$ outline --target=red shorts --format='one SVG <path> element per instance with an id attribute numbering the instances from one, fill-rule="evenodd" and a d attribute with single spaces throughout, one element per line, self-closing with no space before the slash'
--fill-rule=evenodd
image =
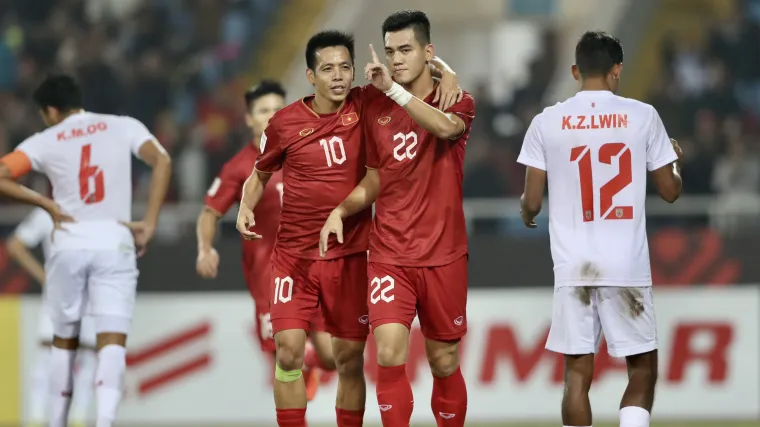
<path id="1" fill-rule="evenodd" d="M 461 338 L 466 334 L 467 328 L 466 307 L 468 284 L 467 266 L 469 257 L 465 255 L 459 259 L 447 265 L 434 267 L 404 267 L 378 263 L 368 263 L 369 289 L 368 302 L 371 328 L 373 329 L 384 324 L 399 323 L 410 329 L 416 314 L 419 318 L 422 333 L 426 338 L 441 341 L 453 341 Z"/>
<path id="2" fill-rule="evenodd" d="M 262 304 L 258 302 L 254 302 L 256 323 L 256 334 L 260 342 L 261 348 L 263 352 L 274 352 L 276 348 L 269 304 L 268 303 Z M 317 310 L 309 323 L 309 330 L 315 332 L 324 332 L 325 328 L 324 319 L 321 310 Z"/>
<path id="3" fill-rule="evenodd" d="M 275 250 L 272 259 L 272 278 L 270 282 L 271 296 L 270 307 L 271 319 L 274 333 L 284 330 L 293 329 L 309 330 L 311 321 L 320 308 L 324 316 L 325 330 L 334 337 L 349 340 L 365 341 L 369 331 L 367 303 L 367 254 L 362 252 L 331 260 L 318 260 L 300 259 Z"/>

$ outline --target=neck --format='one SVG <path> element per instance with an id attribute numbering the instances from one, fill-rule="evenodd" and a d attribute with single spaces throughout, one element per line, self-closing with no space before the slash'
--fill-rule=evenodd
<path id="1" fill-rule="evenodd" d="M 402 85 L 406 90 L 419 99 L 423 100 L 434 91 L 435 83 L 428 68 L 426 66 L 421 75 L 420 75 L 414 80 L 408 84 Z"/>
<path id="2" fill-rule="evenodd" d="M 254 133 L 252 141 L 250 142 L 253 147 L 258 151 L 260 151 L 260 147 L 261 135 L 259 134 Z"/>
<path id="3" fill-rule="evenodd" d="M 84 112 L 84 110 L 82 109 L 74 109 L 76 110 L 71 110 L 61 114 L 61 121 L 62 121 L 71 116 L 76 114 Z"/>
<path id="4" fill-rule="evenodd" d="M 613 92 L 612 88 L 610 87 L 605 78 L 589 78 L 587 79 L 583 79 L 581 83 L 581 91 L 608 91 Z"/>
<path id="5" fill-rule="evenodd" d="M 314 111 L 319 114 L 328 114 L 336 112 L 340 107 L 342 101 L 336 102 L 330 100 L 326 98 L 321 97 L 317 94 L 315 94 L 311 106 Z"/>

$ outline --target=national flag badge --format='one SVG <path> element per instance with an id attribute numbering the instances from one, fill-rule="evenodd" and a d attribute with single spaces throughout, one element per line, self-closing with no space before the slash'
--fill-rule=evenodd
<path id="1" fill-rule="evenodd" d="M 357 122 L 359 118 L 357 113 L 356 112 L 352 112 L 347 114 L 343 114 L 341 117 L 342 123 L 344 126 L 353 124 Z"/>
<path id="2" fill-rule="evenodd" d="M 380 125 L 383 126 L 387 125 L 391 120 L 391 117 L 387 116 L 382 116 L 384 117 L 381 117 L 377 120 Z"/>
<path id="3" fill-rule="evenodd" d="M 315 129 L 311 128 L 307 128 L 300 131 L 299 134 L 302 137 L 304 137 L 309 135 L 313 133 Z"/>

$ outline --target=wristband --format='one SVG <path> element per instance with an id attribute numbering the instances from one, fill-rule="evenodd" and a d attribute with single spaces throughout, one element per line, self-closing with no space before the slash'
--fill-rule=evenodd
<path id="1" fill-rule="evenodd" d="M 394 82 L 390 89 L 384 92 L 386 95 L 398 104 L 403 107 L 411 101 L 413 95 L 403 88 L 402 86 L 395 82 Z"/>

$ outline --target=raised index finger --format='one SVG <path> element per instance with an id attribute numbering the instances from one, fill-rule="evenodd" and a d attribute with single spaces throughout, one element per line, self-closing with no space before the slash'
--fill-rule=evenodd
<path id="1" fill-rule="evenodd" d="M 380 61 L 378 56 L 376 53 L 372 44 L 370 44 L 369 47 L 373 63 L 380 63 Z"/>

